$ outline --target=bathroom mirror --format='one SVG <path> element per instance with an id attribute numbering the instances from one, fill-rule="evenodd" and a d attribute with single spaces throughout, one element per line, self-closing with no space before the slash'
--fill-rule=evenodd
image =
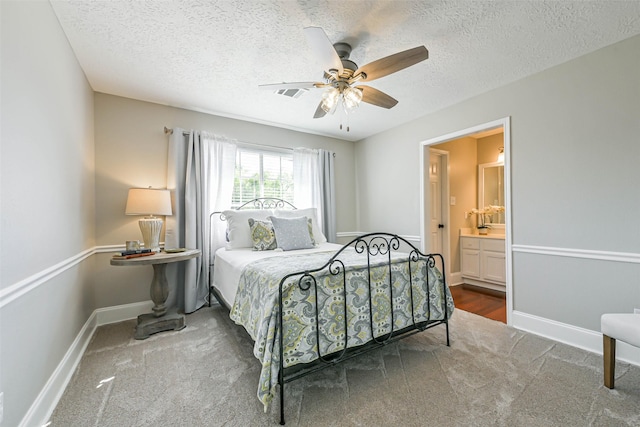
<path id="1" fill-rule="evenodd" d="M 495 163 L 487 163 L 478 165 L 479 170 L 478 181 L 478 208 L 481 209 L 490 205 L 497 206 L 505 206 L 504 193 L 504 167 L 503 163 L 493 162 Z M 504 228 L 505 220 L 505 215 L 503 211 L 502 213 L 495 213 L 491 215 L 486 215 L 485 219 L 487 224 L 491 224 L 494 228 Z"/>

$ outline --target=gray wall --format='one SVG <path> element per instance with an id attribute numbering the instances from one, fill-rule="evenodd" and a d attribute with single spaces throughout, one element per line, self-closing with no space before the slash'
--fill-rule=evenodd
<path id="1" fill-rule="evenodd" d="M 354 143 L 335 139 L 221 117 L 104 94 L 95 93 L 96 193 L 96 241 L 99 246 L 124 244 L 125 240 L 141 239 L 137 217 L 125 216 L 124 212 L 128 187 L 166 187 L 167 154 L 168 136 L 164 134 L 163 127 L 204 130 L 250 143 L 289 148 L 300 147 L 322 148 L 335 152 L 335 178 L 339 184 L 336 189 L 338 231 L 354 231 L 356 222 L 355 200 Z M 110 254 L 97 254 L 96 259 L 96 271 L 95 292 L 100 307 L 104 307 L 149 300 L 149 285 L 153 273 L 151 268 L 112 268 L 108 261 Z M 168 299 L 171 303 L 176 296 L 173 291 Z"/>
<path id="2" fill-rule="evenodd" d="M 629 312 L 640 305 L 640 267 L 637 262 L 601 261 L 587 252 L 587 258 L 563 257 L 533 254 L 531 248 L 545 247 L 565 250 L 574 255 L 583 250 L 597 251 L 599 255 L 613 255 L 617 252 L 629 253 L 637 260 L 640 253 L 640 198 L 637 188 L 640 177 L 640 145 L 638 141 L 640 131 L 640 35 L 608 47 L 424 117 L 397 128 L 358 142 L 356 148 L 357 176 L 361 229 L 395 229 L 398 233 L 415 234 L 419 233 L 419 168 L 418 155 L 420 142 L 511 115 L 512 217 L 513 247 L 520 246 L 513 260 L 513 293 L 515 310 L 599 332 L 601 313 L 614 311 Z M 385 169 L 390 170 L 391 180 L 377 172 Z"/>
<path id="3" fill-rule="evenodd" d="M 25 289 L 38 281 L 33 277 L 94 246 L 94 160 L 93 93 L 48 2 L 22 2 L 2 1 L 0 5 L 1 23 L 2 98 L 1 165 L 0 292 L 0 392 L 4 392 L 4 426 L 17 426 L 71 345 L 94 308 L 91 284 L 91 258 L 84 260 L 63 271 L 29 291 Z"/>

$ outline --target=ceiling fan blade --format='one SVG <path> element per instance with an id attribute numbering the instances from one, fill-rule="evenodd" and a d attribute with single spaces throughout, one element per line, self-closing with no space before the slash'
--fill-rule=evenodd
<path id="1" fill-rule="evenodd" d="M 342 62 L 331 42 L 322 28 L 318 27 L 305 27 L 304 31 L 308 41 L 314 53 L 320 62 L 324 71 L 337 70 L 339 76 L 343 72 Z"/>
<path id="2" fill-rule="evenodd" d="M 314 119 L 323 117 L 327 114 L 326 113 L 322 107 L 322 100 L 318 105 L 313 117 Z"/>
<path id="3" fill-rule="evenodd" d="M 398 102 L 397 100 L 381 91 L 371 87 L 367 86 L 360 85 L 356 87 L 361 90 L 363 95 L 362 102 L 364 102 L 384 108 L 389 109 L 395 106 Z"/>
<path id="4" fill-rule="evenodd" d="M 259 85 L 260 90 L 261 89 L 274 91 L 282 89 L 296 89 L 315 88 L 317 84 L 323 85 L 322 83 L 310 82 L 294 82 L 290 83 L 282 82 L 283 83 L 267 84 Z"/>
<path id="5" fill-rule="evenodd" d="M 404 69 L 422 61 L 428 59 L 428 50 L 423 46 L 414 48 L 391 55 L 372 62 L 359 68 L 354 74 L 355 77 L 360 73 L 366 74 L 366 79 L 364 78 L 361 80 L 368 82 Z"/>

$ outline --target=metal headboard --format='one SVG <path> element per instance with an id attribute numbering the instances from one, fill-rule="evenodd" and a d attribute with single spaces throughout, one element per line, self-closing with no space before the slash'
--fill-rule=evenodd
<path id="1" fill-rule="evenodd" d="M 261 209 L 276 209 L 280 208 L 293 209 L 293 210 L 297 209 L 294 205 L 287 201 L 282 199 L 276 198 L 257 198 L 249 201 L 239 206 L 234 210 L 241 210 L 246 208 Z"/>

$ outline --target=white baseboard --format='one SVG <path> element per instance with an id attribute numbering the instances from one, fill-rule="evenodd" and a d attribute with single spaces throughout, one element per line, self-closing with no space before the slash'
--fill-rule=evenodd
<path id="1" fill-rule="evenodd" d="M 455 272 L 457 273 L 450 273 L 447 277 L 447 281 L 449 285 L 450 286 L 454 286 L 459 285 L 463 283 L 461 273 L 459 272 Z"/>
<path id="2" fill-rule="evenodd" d="M 94 311 L 96 318 L 96 326 L 106 325 L 107 324 L 120 322 L 126 320 L 137 318 L 138 315 L 151 312 L 154 305 L 151 300 L 140 302 L 98 309 Z"/>
<path id="3" fill-rule="evenodd" d="M 151 312 L 153 305 L 152 301 L 141 302 L 98 309 L 94 311 L 84 324 L 76 338 L 34 402 L 19 425 L 20 427 L 39 426 L 45 425 L 48 421 L 73 375 L 97 327 L 103 325 L 136 318 L 140 314 Z"/>
<path id="4" fill-rule="evenodd" d="M 559 322 L 529 314 L 517 311 L 513 311 L 511 315 L 512 326 L 523 331 L 528 332 L 597 354 L 602 355 L 602 333 Z M 634 347 L 623 342 L 618 341 L 616 344 L 616 360 L 640 366 L 640 348 Z"/>
<path id="5" fill-rule="evenodd" d="M 19 425 L 20 427 L 41 426 L 47 422 L 63 393 L 82 357 L 95 331 L 96 325 L 95 321 L 96 317 L 94 312 L 85 323 L 76 338 L 31 406 Z"/>

